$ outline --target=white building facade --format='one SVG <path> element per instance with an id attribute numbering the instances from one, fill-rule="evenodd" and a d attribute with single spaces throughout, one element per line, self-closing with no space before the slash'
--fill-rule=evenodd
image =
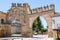
<path id="1" fill-rule="evenodd" d="M 52 20 L 52 28 L 55 29 L 60 29 L 60 17 L 53 17 Z"/>

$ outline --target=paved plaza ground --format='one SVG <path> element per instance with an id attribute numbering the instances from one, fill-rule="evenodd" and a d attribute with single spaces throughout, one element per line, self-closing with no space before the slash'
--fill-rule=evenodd
<path id="1" fill-rule="evenodd" d="M 12 37 L 0 38 L 0 40 L 55 40 L 52 38 L 48 38 L 48 35 L 33 35 L 33 38 L 28 38 L 16 37 Z"/>

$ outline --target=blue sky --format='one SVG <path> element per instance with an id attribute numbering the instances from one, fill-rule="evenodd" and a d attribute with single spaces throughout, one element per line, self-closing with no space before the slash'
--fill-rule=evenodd
<path id="1" fill-rule="evenodd" d="M 11 6 L 11 3 L 29 3 L 31 9 L 32 8 L 36 8 L 42 6 L 43 7 L 45 5 L 55 4 L 55 10 L 56 12 L 60 12 L 60 8 L 58 7 L 60 7 L 59 3 L 60 5 L 60 0 L 0 0 L 0 11 L 2 11 L 7 12 L 8 8 L 9 10 Z"/>
<path id="2" fill-rule="evenodd" d="M 40 21 L 41 19 L 42 25 L 45 27 L 43 28 L 47 28 L 47 23 L 46 19 L 42 16 L 40 16 Z"/>
<path id="3" fill-rule="evenodd" d="M 54 4 L 55 6 L 55 12 L 60 12 L 60 0 L 0 0 L 0 11 L 7 12 L 7 10 L 11 8 L 11 3 L 28 3 L 29 4 L 31 9 L 33 8 L 42 7 L 40 6 L 44 7 L 46 5 Z M 46 26 L 46 22 L 44 22 L 43 25 Z M 45 20 L 41 17 L 42 18 L 42 22 Z"/>

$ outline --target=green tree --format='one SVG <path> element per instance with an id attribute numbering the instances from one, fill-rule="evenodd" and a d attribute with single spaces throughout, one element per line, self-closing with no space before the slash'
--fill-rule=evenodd
<path id="1" fill-rule="evenodd" d="M 42 35 L 44 32 L 47 33 L 47 29 L 43 28 L 41 30 Z"/>
<path id="2" fill-rule="evenodd" d="M 43 26 L 41 22 L 40 17 L 36 17 L 38 18 L 34 21 L 33 26 L 33 31 L 37 32 L 37 34 L 40 30 L 42 33 L 42 30 Z"/>

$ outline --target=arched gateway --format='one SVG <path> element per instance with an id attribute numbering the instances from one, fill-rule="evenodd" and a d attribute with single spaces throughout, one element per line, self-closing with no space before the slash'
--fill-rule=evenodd
<path id="1" fill-rule="evenodd" d="M 23 37 L 32 37 L 33 33 L 32 35 L 32 26 L 34 21 L 38 16 L 42 16 L 46 19 L 48 27 L 48 37 L 53 37 L 53 33 L 52 24 L 52 17 L 54 16 L 55 10 L 53 9 L 55 9 L 53 4 L 52 3 L 49 7 L 48 5 L 46 6 L 33 9 L 30 9 L 30 6 L 26 3 L 25 3 L 22 5 L 18 3 L 16 7 L 16 3 L 12 3 L 12 6 L 8 11 L 6 15 L 6 19 L 5 19 L 7 24 L 12 25 L 8 23 L 12 22 L 14 20 L 18 21 L 20 23 L 21 27 L 19 28 L 21 28 L 21 32 Z M 3 15 L 2 14 L 2 16 L 3 16 Z"/>
<path id="2" fill-rule="evenodd" d="M 45 6 L 44 9 L 42 7 L 34 9 L 31 10 L 29 14 L 28 14 L 26 18 L 28 18 L 27 21 L 27 25 L 23 27 L 22 28 L 22 36 L 31 37 L 32 37 L 33 33 L 32 35 L 32 26 L 34 21 L 38 16 L 42 16 L 46 19 L 48 26 L 48 37 L 53 37 L 53 33 L 52 24 L 52 17 L 54 14 L 54 5 L 52 5 L 54 4 L 50 5 L 50 10 L 48 6 Z M 26 28 L 26 29 L 25 30 L 25 28 Z"/>

